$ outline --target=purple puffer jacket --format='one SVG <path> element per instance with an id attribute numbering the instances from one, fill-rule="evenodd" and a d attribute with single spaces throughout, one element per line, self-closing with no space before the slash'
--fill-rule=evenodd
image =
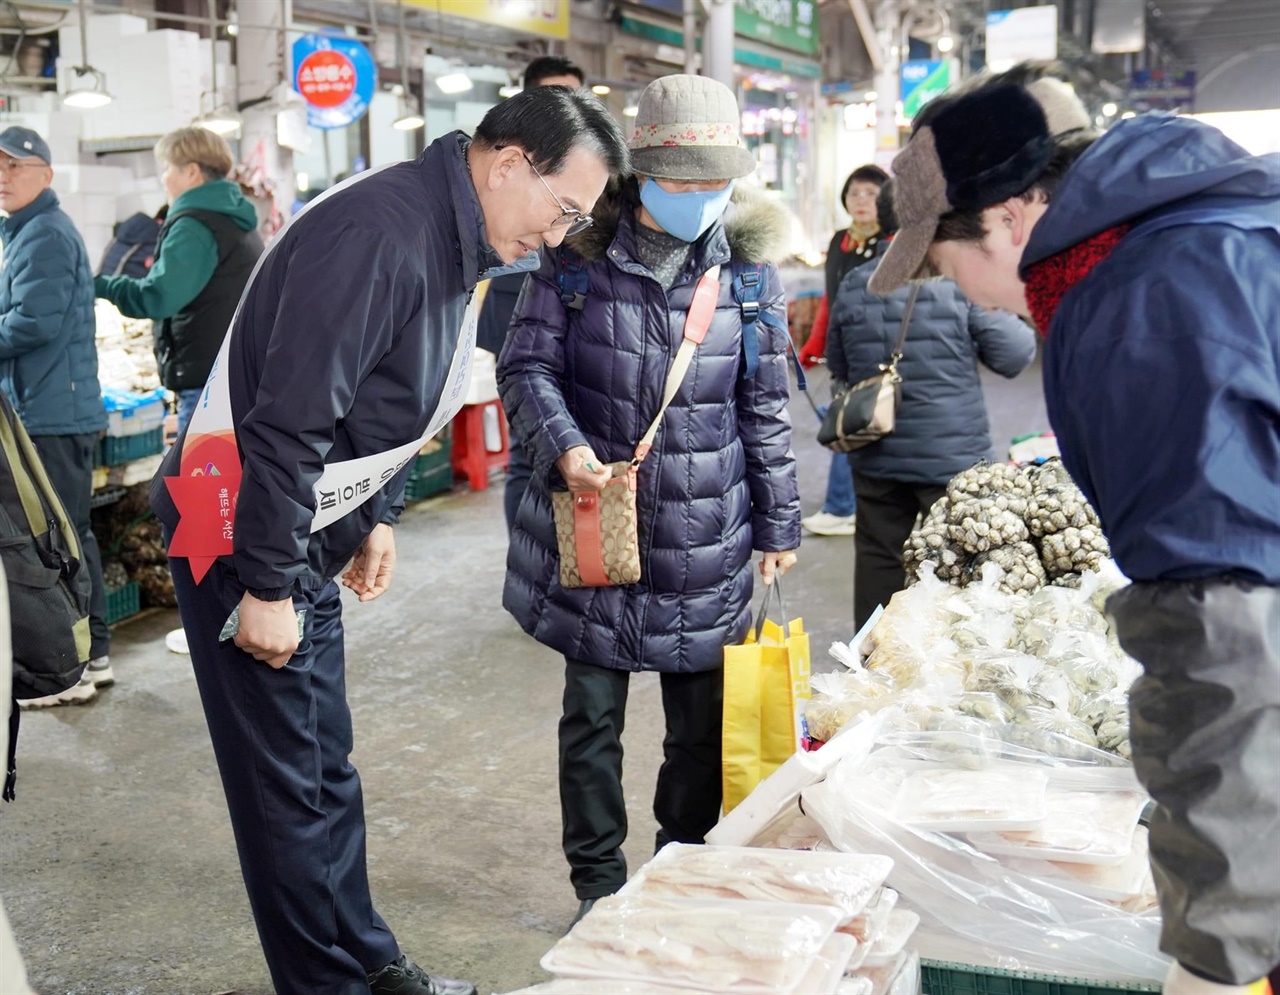
<path id="1" fill-rule="evenodd" d="M 742 640 L 750 620 L 753 579 L 752 550 L 781 551 L 799 547 L 800 510 L 787 404 L 790 390 L 785 334 L 757 320 L 761 364 L 751 379 L 742 374 L 742 322 L 730 286 L 730 257 L 759 264 L 777 253 L 786 229 L 786 212 L 767 201 L 738 195 L 727 214 L 695 244 L 689 267 L 668 294 L 633 253 L 635 223 L 631 207 L 596 208 L 597 225 L 572 243 L 587 263 L 589 285 L 583 310 L 566 312 L 556 280 L 557 253 L 547 249 L 543 266 L 526 282 L 497 371 L 503 405 L 536 468 L 512 532 L 503 604 L 529 634 L 572 659 L 613 669 L 688 672 L 717 668 L 725 645 Z M 657 410 L 697 279 L 714 264 L 723 265 L 718 312 L 639 472 L 638 505 L 642 581 L 616 588 L 564 589 L 561 583 L 549 488 L 565 486 L 552 465 L 569 448 L 586 444 L 605 461 L 626 461 Z M 760 305 L 786 327 L 785 299 L 775 265 L 765 265 Z"/>

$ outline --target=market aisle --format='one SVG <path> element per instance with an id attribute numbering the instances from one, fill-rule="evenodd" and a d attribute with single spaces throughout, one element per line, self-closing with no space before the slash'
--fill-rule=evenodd
<path id="1" fill-rule="evenodd" d="M 536 963 L 563 931 L 576 906 L 560 851 L 554 744 L 561 682 L 561 659 L 524 636 L 499 605 L 506 540 L 498 482 L 480 495 L 464 490 L 410 509 L 397 532 L 400 561 L 396 582 L 383 601 L 348 609 L 348 683 L 367 807 L 371 880 L 378 906 L 408 953 L 423 963 L 474 980 L 484 992 L 509 990 L 542 976 Z M 188 661 L 164 650 L 163 639 L 177 613 L 155 613 L 117 628 L 112 655 L 120 683 L 90 706 L 23 714 L 18 801 L 0 808 L 0 889 L 37 989 L 45 995 L 198 995 L 230 991 L 266 995 L 270 989 L 240 879 L 218 779 Z M 816 667 L 826 668 L 826 646 L 851 634 L 851 539 L 807 540 L 787 589 L 790 606 L 807 618 Z M 632 829 L 628 852 L 633 868 L 646 858 L 655 828 L 649 809 L 659 756 L 662 723 L 657 679 L 640 677 L 630 697 L 626 774 Z M 988 382 L 995 439 L 1044 427 L 1037 369 L 1012 382 Z M 806 512 L 820 502 L 828 462 L 812 437 L 813 414 L 799 398 L 792 405 Z"/>

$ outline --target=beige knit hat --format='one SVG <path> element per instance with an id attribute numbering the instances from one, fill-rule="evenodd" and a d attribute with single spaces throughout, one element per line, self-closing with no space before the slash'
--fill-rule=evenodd
<path id="1" fill-rule="evenodd" d="M 674 74 L 651 82 L 642 93 L 629 146 L 634 172 L 651 177 L 678 180 L 718 180 L 742 177 L 754 171 L 756 164 L 753 155 L 742 146 L 740 135 L 740 113 L 734 93 L 725 85 L 708 77 Z"/>

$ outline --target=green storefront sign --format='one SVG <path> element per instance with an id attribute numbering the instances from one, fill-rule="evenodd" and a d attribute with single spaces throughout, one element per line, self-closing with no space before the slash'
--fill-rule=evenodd
<path id="1" fill-rule="evenodd" d="M 734 59 L 737 64 L 785 73 L 804 78 L 819 78 L 821 71 L 816 63 L 780 58 L 735 47 Z M 681 32 L 644 20 L 625 16 L 620 19 L 619 26 L 622 31 L 662 44 L 677 47 L 683 47 L 683 36 Z M 695 47 L 700 51 L 702 47 L 702 37 L 695 39 Z"/>
<path id="2" fill-rule="evenodd" d="M 739 36 L 812 56 L 818 54 L 817 23 L 817 0 L 738 0 L 735 4 L 735 31 Z"/>

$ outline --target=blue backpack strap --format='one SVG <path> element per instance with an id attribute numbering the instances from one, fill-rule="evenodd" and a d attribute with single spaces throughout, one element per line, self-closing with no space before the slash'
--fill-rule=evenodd
<path id="1" fill-rule="evenodd" d="M 566 309 L 581 310 L 585 307 L 585 298 L 588 287 L 589 277 L 582 258 L 575 252 L 568 250 L 563 244 L 557 248 L 557 276 L 562 303 Z"/>
<path id="2" fill-rule="evenodd" d="M 753 377 L 757 371 L 759 363 L 759 337 L 755 324 L 762 316 L 759 300 L 763 274 L 761 265 L 740 264 L 735 260 L 732 264 L 732 294 L 740 309 L 744 358 L 743 375 L 748 378 Z"/>
<path id="3" fill-rule="evenodd" d="M 743 264 L 735 260 L 732 264 L 733 273 L 732 290 L 735 301 L 739 304 L 742 324 L 744 360 L 743 376 L 754 377 L 759 365 L 759 339 L 755 325 L 755 321 L 760 321 L 784 336 L 796 370 L 799 390 L 807 391 L 807 379 L 796 355 L 789 330 L 785 324 L 760 307 L 759 299 L 763 286 L 763 266 L 759 264 Z"/>

